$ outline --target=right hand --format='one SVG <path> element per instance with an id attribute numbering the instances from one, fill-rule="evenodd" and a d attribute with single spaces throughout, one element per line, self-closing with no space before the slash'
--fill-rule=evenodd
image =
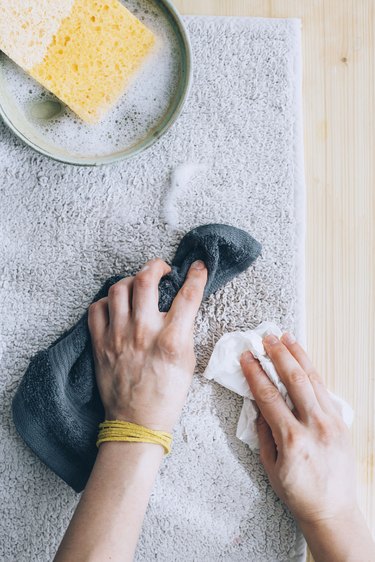
<path id="1" fill-rule="evenodd" d="M 241 358 L 242 369 L 259 408 L 258 429 L 260 448 L 260 458 L 269 477 L 272 486 L 279 497 L 285 502 L 301 525 L 314 525 L 322 521 L 333 520 L 351 516 L 357 509 L 355 486 L 355 464 L 349 431 L 332 401 L 327 390 L 304 350 L 292 337 L 285 334 L 280 340 L 274 336 L 267 336 L 263 341 L 265 349 L 287 389 L 295 408 L 293 412 L 289 410 L 280 394 L 250 352 L 245 352 Z"/>
<path id="2" fill-rule="evenodd" d="M 108 296 L 90 305 L 88 321 L 93 347 L 96 377 L 107 420 L 120 420 L 132 422 L 154 429 L 171 432 L 181 413 L 192 379 L 195 366 L 195 358 L 193 336 L 195 318 L 201 303 L 207 279 L 207 269 L 202 261 L 195 262 L 189 269 L 184 284 L 176 296 L 168 313 L 160 313 L 158 306 L 160 279 L 172 269 L 159 258 L 147 263 L 136 276 L 123 279 L 110 288 Z"/>

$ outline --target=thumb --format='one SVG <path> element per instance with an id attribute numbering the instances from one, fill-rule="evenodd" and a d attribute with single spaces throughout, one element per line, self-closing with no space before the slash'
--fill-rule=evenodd
<path id="1" fill-rule="evenodd" d="M 275 464 L 277 456 L 276 444 L 275 444 L 271 429 L 260 411 L 257 420 L 257 428 L 259 441 L 260 459 L 267 472 L 271 471 Z"/>

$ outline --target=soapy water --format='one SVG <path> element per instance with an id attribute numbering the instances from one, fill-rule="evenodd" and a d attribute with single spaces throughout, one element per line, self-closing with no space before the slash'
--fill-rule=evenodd
<path id="1" fill-rule="evenodd" d="M 149 135 L 150 131 L 155 129 L 168 111 L 176 91 L 181 70 L 179 53 L 180 48 L 176 34 L 168 17 L 156 2 L 148 0 L 127 0 L 124 4 L 132 13 L 154 32 L 157 41 L 152 52 L 132 78 L 120 100 L 110 109 L 102 121 L 94 125 L 86 124 L 72 111 L 4 55 L 0 59 L 0 69 L 7 85 L 8 92 L 29 124 L 33 126 L 35 132 L 47 142 L 70 153 L 85 157 L 107 155 L 127 149 Z"/>

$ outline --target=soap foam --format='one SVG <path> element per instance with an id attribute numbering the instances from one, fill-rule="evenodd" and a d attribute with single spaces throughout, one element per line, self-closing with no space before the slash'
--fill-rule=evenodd
<path id="1" fill-rule="evenodd" d="M 27 121 L 32 125 L 36 133 L 49 143 L 66 150 L 72 155 L 84 157 L 104 156 L 127 149 L 147 136 L 152 129 L 156 128 L 166 113 L 176 92 L 180 72 L 179 47 L 178 40 L 168 17 L 154 0 L 128 0 L 125 5 L 132 13 L 154 32 L 156 39 L 156 44 L 152 52 L 134 77 L 119 101 L 102 121 L 95 125 L 87 125 L 66 106 L 59 116 L 46 121 L 33 118 L 32 106 L 44 100 L 56 101 L 57 99 L 6 57 L 2 57 L 0 66 L 9 92 Z"/>

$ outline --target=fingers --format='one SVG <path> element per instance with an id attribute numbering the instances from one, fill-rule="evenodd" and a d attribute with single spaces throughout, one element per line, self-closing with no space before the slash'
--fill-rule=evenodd
<path id="1" fill-rule="evenodd" d="M 260 412 L 257 419 L 257 427 L 259 442 L 260 459 L 265 468 L 269 473 L 275 464 L 277 457 L 277 451 L 275 441 L 274 441 L 271 429 L 265 419 Z"/>
<path id="2" fill-rule="evenodd" d="M 172 322 L 177 324 L 181 334 L 188 334 L 193 330 L 195 318 L 202 300 L 205 286 L 207 282 L 207 270 L 204 263 L 199 260 L 192 264 L 182 287 L 176 296 L 173 302 L 170 310 L 167 315 L 167 321 Z"/>
<path id="3" fill-rule="evenodd" d="M 306 352 L 291 334 L 285 332 L 281 339 L 283 343 L 298 362 L 309 378 L 321 407 L 326 413 L 330 413 L 337 412 L 328 392 L 320 376 L 317 372 Z"/>
<path id="4" fill-rule="evenodd" d="M 302 367 L 281 341 L 274 335 L 268 335 L 263 340 L 263 344 L 265 349 L 287 390 L 291 400 L 299 414 L 300 419 L 305 422 L 309 420 L 312 416 L 321 411 L 320 405 L 309 378 Z"/>
<path id="5" fill-rule="evenodd" d="M 95 346 L 97 342 L 101 340 L 109 322 L 108 307 L 108 297 L 101 299 L 90 305 L 88 313 L 88 325 L 90 333 L 94 346 Z"/>
<path id="6" fill-rule="evenodd" d="M 158 308 L 159 294 L 159 283 L 162 277 L 171 271 L 170 266 L 158 258 L 146 263 L 144 267 L 137 274 L 134 279 L 132 304 L 133 312 L 133 318 L 137 323 L 149 325 L 152 320 L 161 315 Z"/>
<path id="7" fill-rule="evenodd" d="M 109 321 L 112 332 L 117 333 L 123 333 L 130 318 L 131 314 L 131 305 L 132 289 L 134 281 L 134 277 L 129 277 L 121 280 L 110 287 L 108 294 L 108 301 Z"/>
<path id="8" fill-rule="evenodd" d="M 255 359 L 251 352 L 248 351 L 242 354 L 240 361 L 243 372 L 249 384 L 252 393 L 260 411 L 270 427 L 273 434 L 277 442 L 281 442 L 282 436 L 290 432 L 293 428 L 297 426 L 298 422 L 284 401 L 278 390 L 269 379 L 263 370 L 258 360 Z"/>

